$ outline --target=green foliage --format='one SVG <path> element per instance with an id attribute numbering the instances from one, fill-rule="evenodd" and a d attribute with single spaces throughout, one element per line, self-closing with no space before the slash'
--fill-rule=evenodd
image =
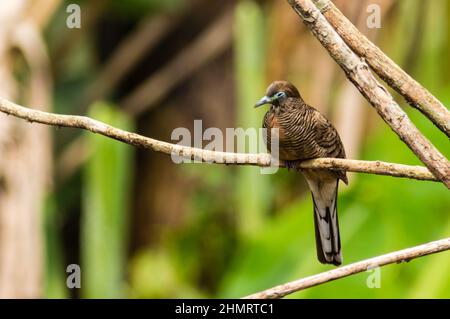
<path id="1" fill-rule="evenodd" d="M 126 260 L 128 220 L 129 216 L 129 197 L 131 193 L 130 176 L 132 172 L 132 161 L 134 149 L 130 146 L 95 134 L 86 133 L 85 137 L 87 148 L 93 152 L 84 170 L 82 230 L 81 248 L 82 252 L 82 272 L 83 278 L 82 292 L 84 297 L 93 298 L 115 298 L 123 296 L 124 274 Z M 132 130 L 133 127 L 129 119 L 114 106 L 103 103 L 96 103 L 90 108 L 89 116 L 127 130 Z"/>
<path id="2" fill-rule="evenodd" d="M 235 11 L 235 63 L 237 106 L 237 112 L 236 127 L 249 128 L 261 128 L 263 109 L 254 110 L 253 106 L 264 93 L 265 56 L 264 17 L 261 7 L 255 1 L 242 1 L 237 4 Z M 237 213 L 239 217 L 238 227 L 246 235 L 250 235 L 259 231 L 264 221 L 270 199 L 267 187 L 267 180 L 260 179 L 260 170 L 256 167 L 239 167 L 235 193 Z M 249 151 L 248 144 L 245 151 Z"/>
<path id="3" fill-rule="evenodd" d="M 58 213 L 57 204 L 54 196 L 50 195 L 47 199 L 44 211 L 44 226 L 43 228 L 45 236 L 45 266 L 44 289 L 44 294 L 46 298 L 65 298 L 68 296 L 66 284 L 65 271 L 62 253 L 63 252 L 60 234 L 61 217 Z"/>
<path id="4" fill-rule="evenodd" d="M 193 285 L 188 283 L 182 275 L 181 269 L 183 268 L 183 265 L 178 263 L 176 257 L 168 250 L 149 250 L 140 252 L 133 259 L 130 266 L 131 273 L 130 282 L 131 289 L 129 293 L 129 297 L 136 298 L 205 298 L 206 295 L 195 289 Z"/>

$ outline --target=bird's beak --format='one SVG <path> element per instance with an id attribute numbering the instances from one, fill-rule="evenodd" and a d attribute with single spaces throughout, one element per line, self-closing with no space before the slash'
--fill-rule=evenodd
<path id="1" fill-rule="evenodd" d="M 263 97 L 256 103 L 254 107 L 256 108 L 265 104 L 270 104 L 272 101 L 273 100 L 269 97 L 265 96 Z"/>

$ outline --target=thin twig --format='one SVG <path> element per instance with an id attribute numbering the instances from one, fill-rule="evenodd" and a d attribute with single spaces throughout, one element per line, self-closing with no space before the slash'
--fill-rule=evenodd
<path id="1" fill-rule="evenodd" d="M 63 115 L 39 111 L 23 107 L 0 97 L 0 111 L 28 121 L 60 127 L 70 127 L 83 129 L 109 137 L 123 142 L 128 144 L 145 148 L 170 155 L 176 155 L 185 158 L 205 162 L 221 164 L 251 165 L 265 167 L 276 165 L 272 159 L 270 154 L 249 154 L 211 151 L 169 143 L 150 138 L 134 133 L 122 130 L 96 120 L 83 116 Z M 322 158 L 305 161 L 299 164 L 299 168 L 307 168 L 318 169 L 322 168 L 333 169 L 340 169 L 348 171 L 384 175 L 422 180 L 436 181 L 435 177 L 424 167 L 389 163 L 378 161 L 365 161 L 344 159 L 328 158 Z M 277 166 L 284 167 L 284 163 L 280 161 Z"/>
<path id="2" fill-rule="evenodd" d="M 450 163 L 415 126 L 405 113 L 395 101 L 385 87 L 381 85 L 371 73 L 367 64 L 350 49 L 340 37 L 315 5 L 309 0 L 287 0 L 302 19 L 304 23 L 327 50 L 336 62 L 341 66 L 348 78 L 358 89 L 376 110 L 383 119 L 391 128 L 429 169 L 430 171 L 450 189 Z"/>
<path id="3" fill-rule="evenodd" d="M 391 87 L 404 97 L 407 102 L 426 116 L 441 130 L 450 138 L 450 111 L 434 96 L 425 88 L 403 70 L 355 27 L 330 0 L 312 0 L 340 36 L 345 42 L 355 53 L 364 58 L 372 69 Z"/>
<path id="4" fill-rule="evenodd" d="M 394 263 L 407 262 L 413 259 L 440 252 L 445 251 L 450 249 L 450 238 L 446 238 L 417 246 L 379 256 L 354 263 L 325 272 L 304 278 L 274 287 L 245 297 L 249 299 L 270 299 L 281 298 L 287 295 L 318 285 L 372 269 Z"/>

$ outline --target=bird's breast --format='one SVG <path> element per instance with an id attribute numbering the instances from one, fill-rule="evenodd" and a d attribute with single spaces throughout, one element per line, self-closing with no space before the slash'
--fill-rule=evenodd
<path id="1" fill-rule="evenodd" d="M 299 159 L 299 149 L 292 146 L 292 132 L 289 132 L 289 121 L 286 120 L 286 118 L 278 115 L 274 112 L 269 112 L 266 116 L 265 120 L 264 127 L 268 129 L 267 133 L 269 138 L 266 140 L 268 144 L 267 145 L 269 150 L 271 149 L 270 144 L 273 140 L 274 136 L 272 134 L 271 129 L 278 129 L 279 158 L 283 160 L 295 160 Z"/>
<path id="2" fill-rule="evenodd" d="M 285 134 L 285 127 L 280 122 L 280 120 L 277 115 L 273 112 L 269 114 L 268 119 L 268 123 L 267 128 L 270 129 L 278 129 L 278 136 L 281 144 L 282 139 L 284 141 L 286 135 Z"/>
<path id="3" fill-rule="evenodd" d="M 317 157 L 321 157 L 319 153 L 318 155 L 317 144 L 315 141 L 314 126 L 309 123 L 305 119 L 307 118 L 301 112 L 295 111 L 290 112 L 283 112 L 278 114 L 275 112 L 269 112 L 266 117 L 265 122 L 265 128 L 278 128 L 279 140 L 279 157 L 283 160 L 300 160 Z M 269 139 L 266 141 L 271 141 L 270 132 L 268 132 Z"/>

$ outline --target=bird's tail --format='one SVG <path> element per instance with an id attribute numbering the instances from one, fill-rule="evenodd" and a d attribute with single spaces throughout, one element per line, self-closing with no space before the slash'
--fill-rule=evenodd
<path id="1" fill-rule="evenodd" d="M 333 179 L 328 179 L 315 182 L 307 179 L 311 190 L 314 207 L 314 214 L 315 232 L 317 255 L 320 263 L 333 264 L 337 266 L 342 263 L 342 258 L 340 238 L 338 221 L 337 202 L 338 184 L 339 180 L 337 178 Z"/>

